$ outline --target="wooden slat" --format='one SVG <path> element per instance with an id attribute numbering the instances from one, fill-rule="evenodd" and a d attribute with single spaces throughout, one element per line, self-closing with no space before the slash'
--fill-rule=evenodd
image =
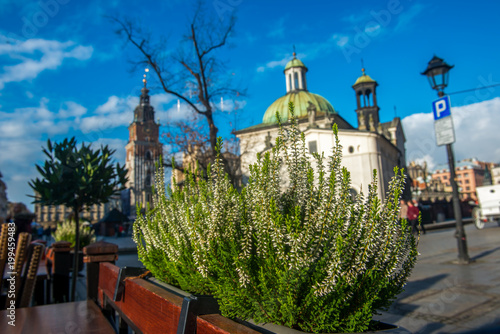
<path id="1" fill-rule="evenodd" d="M 31 301 L 35 287 L 35 284 L 37 280 L 37 274 L 42 257 L 45 248 L 43 244 L 31 244 L 29 247 L 29 251 L 26 268 L 25 268 L 22 287 L 21 291 L 22 291 L 18 305 L 19 308 L 26 307 L 30 306 Z"/>
<path id="2" fill-rule="evenodd" d="M 145 334 L 150 333 L 176 333 L 178 321 L 182 304 L 182 298 L 154 284 L 143 279 L 124 280 L 125 285 L 122 300 L 114 302 L 114 304 L 139 330 Z M 119 268 L 109 263 L 101 263 L 100 268 L 99 287 L 109 300 L 113 299 L 116 281 L 118 277 Z"/>
<path id="3" fill-rule="evenodd" d="M 218 314 L 212 314 L 208 315 L 204 315 L 198 316 L 197 323 L 197 334 L 226 334 L 230 333 L 247 334 L 260 334 L 260 333 L 248 327 L 231 320 L 222 316 Z"/>
<path id="4" fill-rule="evenodd" d="M 118 254 L 104 254 L 100 255 L 86 255 L 83 257 L 83 261 L 84 263 L 103 262 L 112 262 L 117 260 L 118 258 Z"/>

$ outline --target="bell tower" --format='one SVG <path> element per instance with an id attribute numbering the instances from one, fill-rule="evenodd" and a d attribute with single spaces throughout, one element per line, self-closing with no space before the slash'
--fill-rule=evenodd
<path id="1" fill-rule="evenodd" d="M 155 114 L 153 106 L 150 105 L 150 99 L 146 76 L 147 68 L 143 80 L 144 86 L 141 90 L 140 103 L 135 107 L 133 121 L 129 126 L 129 140 L 126 146 L 126 167 L 128 171 L 128 182 L 126 187 L 130 192 L 130 215 L 135 216 L 137 203 L 145 209 L 147 203 L 152 201 L 152 187 L 154 183 L 154 176 L 156 165 L 162 154 L 162 145 L 159 140 L 159 126 L 154 119 Z"/>
<path id="2" fill-rule="evenodd" d="M 306 73 L 308 70 L 306 66 L 300 60 L 296 58 L 296 54 L 297 53 L 293 52 L 293 58 L 286 66 L 284 72 L 286 80 L 286 89 L 287 93 L 295 91 L 301 91 L 299 90 L 307 91 Z"/>
<path id="3" fill-rule="evenodd" d="M 362 75 L 356 81 L 352 87 L 356 94 L 357 107 L 356 111 L 358 118 L 358 130 L 376 131 L 378 130 L 379 120 L 379 108 L 377 103 L 376 88 L 379 84 L 365 73 L 365 69 L 362 67 Z"/>

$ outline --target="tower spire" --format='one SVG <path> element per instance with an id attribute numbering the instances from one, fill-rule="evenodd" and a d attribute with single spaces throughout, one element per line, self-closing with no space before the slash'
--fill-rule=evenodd
<path id="1" fill-rule="evenodd" d="M 142 79 L 144 86 L 145 89 L 147 85 L 147 73 L 149 72 L 149 68 L 146 67 L 145 69 L 145 73 L 143 75 L 143 81 Z"/>

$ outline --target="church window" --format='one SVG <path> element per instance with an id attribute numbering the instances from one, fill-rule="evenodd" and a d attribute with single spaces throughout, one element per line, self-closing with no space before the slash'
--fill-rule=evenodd
<path id="1" fill-rule="evenodd" d="M 299 87 L 298 74 L 296 71 L 294 74 L 294 89 L 298 89 Z"/>
<path id="2" fill-rule="evenodd" d="M 148 171 L 148 173 L 145 180 L 145 186 L 147 187 L 151 186 L 151 175 Z"/>
<path id="3" fill-rule="evenodd" d="M 292 90 L 292 76 L 290 73 L 288 77 L 289 77 L 289 89 Z"/>
<path id="4" fill-rule="evenodd" d="M 148 150 L 145 155 L 145 159 L 147 160 L 151 160 L 152 159 L 152 155 L 151 151 Z"/>
<path id="5" fill-rule="evenodd" d="M 310 154 L 317 153 L 317 141 L 309 141 L 308 144 L 309 148 L 309 152 Z"/>
<path id="6" fill-rule="evenodd" d="M 354 147 L 353 146 L 349 146 L 348 150 L 349 152 L 350 153 L 354 153 Z"/>
<path id="7" fill-rule="evenodd" d="M 302 89 L 306 89 L 305 78 L 305 76 L 303 75 L 301 75 L 302 83 Z"/>

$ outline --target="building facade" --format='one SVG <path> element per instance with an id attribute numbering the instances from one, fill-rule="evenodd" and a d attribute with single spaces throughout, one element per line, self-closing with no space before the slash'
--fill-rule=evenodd
<path id="1" fill-rule="evenodd" d="M 477 200 L 476 191 L 476 187 L 484 185 L 485 177 L 491 170 L 495 168 L 498 164 L 478 161 L 477 159 L 473 158 L 469 159 L 465 159 L 457 162 L 455 169 L 456 172 L 457 184 L 459 188 L 459 194 L 461 199 L 469 199 Z M 438 165 L 432 174 L 432 178 L 445 185 L 445 191 L 451 191 L 450 174 L 448 165 Z M 491 177 L 489 182 L 491 182 Z"/>
<path id="2" fill-rule="evenodd" d="M 162 152 L 162 145 L 159 140 L 159 124 L 155 122 L 155 112 L 153 107 L 150 103 L 149 91 L 146 86 L 146 81 L 144 78 L 144 86 L 141 90 L 140 102 L 134 111 L 132 123 L 128 126 L 129 134 L 129 140 L 126 146 L 126 161 L 125 166 L 128 172 L 128 181 L 126 185 L 127 190 L 122 194 L 123 208 L 123 213 L 129 216 L 134 217 L 136 213 L 136 205 L 146 208 L 146 203 L 151 202 L 152 198 L 152 187 L 154 183 L 154 175 L 157 163 L 159 163 Z"/>
<path id="3" fill-rule="evenodd" d="M 57 224 L 69 219 L 72 213 L 72 209 L 63 205 L 49 206 L 36 203 L 35 206 L 35 221 L 44 226 L 50 226 L 55 227 Z M 118 204 L 114 202 L 110 202 L 105 204 L 95 205 L 85 208 L 80 215 L 80 219 L 88 221 L 92 224 L 96 223 L 103 218 L 105 214 Z"/>
<path id="4" fill-rule="evenodd" d="M 240 142 L 242 180 L 244 184 L 249 176 L 249 165 L 256 162 L 256 154 L 270 150 L 278 134 L 277 113 L 286 127 L 289 117 L 288 102 L 293 102 L 300 130 L 304 132 L 307 147 L 310 153 L 319 153 L 324 152 L 325 156 L 330 156 L 335 143 L 332 125 L 337 124 L 339 130 L 338 134 L 340 142 L 343 148 L 343 164 L 351 173 L 351 186 L 354 193 L 368 193 L 368 185 L 372 182 L 373 170 L 377 170 L 377 182 L 379 186 L 378 195 L 384 199 L 388 183 L 394 174 L 394 167 L 405 167 L 405 138 L 400 119 L 395 117 L 391 122 L 384 123 L 380 122 L 376 91 L 378 83 L 367 75 L 363 69 L 362 76 L 357 79 L 353 86 L 357 105 L 358 127 L 352 126 L 339 114 L 335 110 L 328 100 L 321 96 L 310 92 L 308 86 L 306 75 L 308 68 L 294 54 L 294 58 L 286 66 L 284 70 L 286 94 L 275 101 L 270 105 L 264 114 L 262 123 L 236 132 Z"/>

